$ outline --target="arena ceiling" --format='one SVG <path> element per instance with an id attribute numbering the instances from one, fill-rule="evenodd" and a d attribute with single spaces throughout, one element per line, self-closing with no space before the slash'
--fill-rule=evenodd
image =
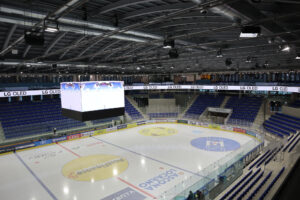
<path id="1" fill-rule="evenodd" d="M 21 71 L 31 73 L 170 73 L 258 69 L 297 69 L 300 63 L 295 58 L 300 51 L 300 2 L 296 0 L 67 0 L 1 0 L 0 5 L 0 63 L 0 73 L 13 73 Z M 44 32 L 44 46 L 27 45 L 24 39 L 24 31 L 41 31 L 45 20 L 57 21 L 59 32 Z M 242 26 L 257 25 L 261 27 L 261 33 L 258 38 L 244 39 L 239 37 Z M 175 48 L 179 56 L 178 58 L 170 58 L 168 49 L 162 48 L 165 39 L 175 41 Z M 288 45 L 290 51 L 281 51 Z"/>

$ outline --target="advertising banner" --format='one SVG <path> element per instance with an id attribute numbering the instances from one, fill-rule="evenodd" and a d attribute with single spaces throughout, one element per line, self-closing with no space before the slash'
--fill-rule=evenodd
<path id="1" fill-rule="evenodd" d="M 67 136 L 67 140 L 69 140 L 76 139 L 81 137 L 81 134 L 73 134 L 75 135 L 71 135 Z"/>
<path id="2" fill-rule="evenodd" d="M 146 124 L 146 121 L 140 121 L 136 122 L 137 125 L 140 126 L 138 125 L 142 125 Z"/>
<path id="3" fill-rule="evenodd" d="M 51 144 L 52 143 L 52 139 L 47 139 L 49 140 L 43 140 L 34 142 L 35 146 L 43 145 L 47 144 Z"/>
<path id="4" fill-rule="evenodd" d="M 94 135 L 98 135 L 107 133 L 106 129 L 100 129 L 102 130 L 98 130 L 94 131 Z"/>
<path id="5" fill-rule="evenodd" d="M 209 126 L 209 128 L 220 129 L 220 125 L 213 124 L 209 124 L 208 128 Z"/>
<path id="6" fill-rule="evenodd" d="M 111 132 L 117 130 L 117 127 L 110 127 L 112 128 L 108 128 L 107 127 L 106 132 Z"/>
<path id="7" fill-rule="evenodd" d="M 194 125 L 198 124 L 194 121 L 188 121 L 188 124 Z"/>
<path id="8" fill-rule="evenodd" d="M 167 122 L 174 123 L 178 121 L 174 119 L 170 119 L 166 121 L 169 121 Z"/>
<path id="9" fill-rule="evenodd" d="M 62 141 L 67 140 L 67 137 L 66 136 L 62 136 L 62 137 L 52 139 L 53 144 L 54 143 Z"/>
<path id="10" fill-rule="evenodd" d="M 252 131 L 246 130 L 246 134 L 256 137 L 256 133 Z"/>
<path id="11" fill-rule="evenodd" d="M 127 128 L 127 125 L 125 124 L 120 124 L 122 125 L 118 125 L 117 128 L 118 129 L 122 129 Z"/>
<path id="12" fill-rule="evenodd" d="M 93 135 L 94 131 L 87 131 L 89 132 L 81 133 L 81 137 Z"/>
<path id="13" fill-rule="evenodd" d="M 131 124 L 127 124 L 128 129 L 129 128 L 132 128 L 137 126 L 137 123 L 133 123 Z"/>
<path id="14" fill-rule="evenodd" d="M 181 123 L 188 124 L 188 121 L 186 120 L 177 120 L 177 123 Z"/>
<path id="15" fill-rule="evenodd" d="M 202 125 L 200 126 L 209 127 L 209 123 L 204 122 L 200 124 Z"/>
<path id="16" fill-rule="evenodd" d="M 233 131 L 242 133 L 246 133 L 246 130 L 241 128 L 234 127 L 233 130 Z"/>
<path id="17" fill-rule="evenodd" d="M 0 97 L 10 97 L 27 96 L 32 96 L 41 95 L 45 95 L 60 94 L 60 89 L 50 89 L 48 90 L 36 90 L 20 91 L 10 91 L 0 92 Z"/>
<path id="18" fill-rule="evenodd" d="M 103 200 L 143 200 L 147 198 L 138 192 L 128 187 L 118 192 L 112 194 L 102 199 Z"/>
<path id="19" fill-rule="evenodd" d="M 30 144 L 25 144 L 20 146 L 16 146 L 15 148 L 16 150 L 21 149 L 32 147 L 36 146 L 35 145 L 34 143 L 28 143 Z"/>
<path id="20" fill-rule="evenodd" d="M 153 123 L 165 123 L 169 121 L 166 119 L 157 119 L 153 121 L 155 122 Z"/>
<path id="21" fill-rule="evenodd" d="M 146 85 L 142 86 L 122 86 L 122 90 L 159 90 L 164 89 L 168 90 L 173 89 L 177 89 L 186 90 L 191 89 L 212 90 L 219 90 L 252 91 L 272 91 L 279 92 L 277 91 L 285 92 L 300 93 L 300 87 L 280 86 L 255 86 L 223 85 Z M 10 91 L 0 92 L 0 98 L 3 97 L 11 97 L 26 96 L 45 95 L 60 94 L 62 90 L 58 89 L 50 89 L 48 90 L 38 90 L 16 91 Z M 96 88 L 100 86 L 108 86 L 113 87 L 112 81 L 108 82 L 109 81 L 103 82 L 103 81 L 98 84 L 97 83 Z M 121 102 L 123 106 L 123 101 Z"/>

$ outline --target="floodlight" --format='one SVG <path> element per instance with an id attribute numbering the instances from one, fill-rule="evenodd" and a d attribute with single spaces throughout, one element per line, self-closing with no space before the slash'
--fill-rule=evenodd
<path id="1" fill-rule="evenodd" d="M 244 26 L 241 31 L 240 36 L 242 38 L 253 38 L 258 37 L 259 33 L 260 35 L 261 30 L 259 26 Z"/>

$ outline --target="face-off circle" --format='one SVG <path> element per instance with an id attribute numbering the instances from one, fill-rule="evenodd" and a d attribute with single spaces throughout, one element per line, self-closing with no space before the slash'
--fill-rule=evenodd
<path id="1" fill-rule="evenodd" d="M 220 137 L 201 137 L 199 138 L 194 139 L 191 141 L 191 145 L 197 148 L 208 151 L 222 152 L 227 151 L 233 151 L 239 148 L 240 148 L 240 144 L 236 141 L 231 139 Z"/>
<path id="2" fill-rule="evenodd" d="M 175 129 L 166 127 L 153 127 L 149 128 L 146 128 L 139 131 L 139 132 L 141 135 L 150 136 L 168 136 L 173 135 L 178 133 L 179 132 Z"/>
<path id="3" fill-rule="evenodd" d="M 88 181 L 92 182 L 95 181 L 108 179 L 118 175 L 125 171 L 128 167 L 128 161 L 125 159 L 115 155 L 108 155 L 101 154 L 97 155 L 92 155 L 78 158 L 71 161 L 64 165 L 62 170 L 62 174 L 67 178 L 79 181 Z"/>

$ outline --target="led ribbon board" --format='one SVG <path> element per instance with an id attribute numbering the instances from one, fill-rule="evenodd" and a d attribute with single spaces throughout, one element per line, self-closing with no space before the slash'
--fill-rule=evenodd
<path id="1" fill-rule="evenodd" d="M 300 93 L 300 87 L 278 86 L 236 86 L 232 85 L 228 86 L 216 85 L 145 85 L 143 86 L 124 86 L 124 90 L 159 90 L 164 89 L 171 90 L 175 89 L 186 90 L 192 89 L 211 90 L 220 90 L 251 91 L 262 91 L 281 92 Z M 16 91 L 8 91 L 0 92 L 0 98 L 7 97 L 29 96 L 46 95 L 61 94 L 60 89 L 49 89 L 47 90 L 38 90 Z"/>

